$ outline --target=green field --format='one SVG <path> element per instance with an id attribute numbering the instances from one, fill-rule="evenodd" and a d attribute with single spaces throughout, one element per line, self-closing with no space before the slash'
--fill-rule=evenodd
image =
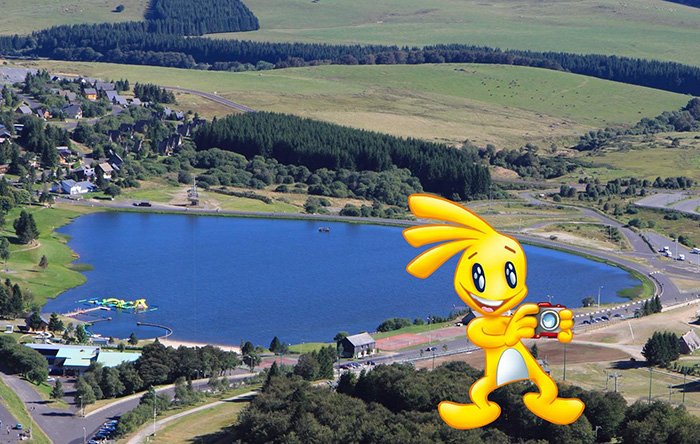
<path id="1" fill-rule="evenodd" d="M 649 137 L 641 136 L 635 136 L 625 137 L 611 146 L 593 153 L 581 153 L 585 160 L 595 166 L 588 168 L 580 168 L 568 175 L 557 180 L 577 181 L 581 177 L 597 178 L 603 182 L 619 177 L 636 177 L 653 181 L 656 177 L 687 176 L 700 181 L 700 137 L 700 133 L 692 133 L 664 133 Z M 672 146 L 672 138 L 678 138 L 680 145 L 676 147 Z"/>
<path id="2" fill-rule="evenodd" d="M 117 22 L 135 20 L 142 20 L 144 12 L 149 1 L 144 0 L 0 0 L 0 35 L 16 34 L 25 34 L 54 26 L 87 23 Z M 119 5 L 124 5 L 124 10 L 120 13 L 111 12 Z"/>
<path id="3" fill-rule="evenodd" d="M 676 61 L 700 66 L 700 53 L 688 49 L 697 47 L 698 30 L 700 26 L 700 10 L 657 0 L 639 0 L 632 2 L 620 2 L 616 0 L 569 0 L 545 1 L 523 0 L 437 0 L 430 2 L 415 0 L 322 0 L 315 2 L 308 0 L 245 0 L 246 5 L 259 17 L 261 30 L 244 33 L 218 34 L 226 38 L 272 41 L 300 41 L 324 43 L 382 43 L 402 45 L 424 45 L 442 43 L 458 43 L 528 50 L 548 50 L 581 53 L 598 53 Z"/>
<path id="4" fill-rule="evenodd" d="M 40 233 L 38 241 L 39 246 L 18 244 L 12 226 L 12 222 L 19 214 L 20 210 L 15 208 L 7 216 L 7 221 L 1 234 L 10 240 L 12 253 L 7 265 L 8 273 L 3 266 L 0 270 L 0 275 L 2 279 L 8 278 L 22 287 L 28 289 L 34 294 L 36 303 L 43 305 L 46 299 L 55 297 L 66 290 L 83 284 L 86 279 L 84 275 L 70 269 L 68 265 L 77 259 L 72 256 L 73 252 L 66 244 L 68 237 L 61 234 L 54 233 L 53 230 L 68 223 L 74 218 L 91 211 L 90 207 L 68 207 L 57 205 L 55 209 L 35 206 L 26 207 L 27 211 L 33 214 Z M 45 270 L 41 270 L 38 265 L 42 255 L 46 255 L 50 265 Z"/>
<path id="5" fill-rule="evenodd" d="M 42 61 L 20 63 L 25 66 L 46 68 L 53 73 L 70 73 L 102 78 L 128 78 L 133 82 L 151 82 L 168 86 L 180 86 L 217 94 L 258 110 L 285 112 L 351 126 L 406 136 L 457 143 L 468 139 L 482 146 L 490 142 L 498 147 L 519 147 L 529 140 L 547 146 L 554 141 L 579 135 L 591 129 L 611 125 L 636 123 L 642 117 L 655 116 L 666 110 L 678 109 L 688 102 L 687 96 L 561 72 L 525 67 L 493 65 L 430 65 L 326 66 L 243 73 L 215 72 L 154 67 L 91 63 Z M 196 104 L 189 104 L 186 97 L 178 96 L 182 107 L 196 109 Z"/>

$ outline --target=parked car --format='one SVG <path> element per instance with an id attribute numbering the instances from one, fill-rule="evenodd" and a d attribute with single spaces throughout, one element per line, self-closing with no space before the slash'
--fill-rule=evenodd
<path id="1" fill-rule="evenodd" d="M 46 381 L 47 382 L 55 382 L 56 379 L 52 377 L 48 377 Z"/>
<path id="2" fill-rule="evenodd" d="M 18 424 L 20 423 L 16 424 L 12 427 L 12 429 L 19 430 L 23 430 L 23 428 L 22 424 Z"/>
<path id="3" fill-rule="evenodd" d="M 615 318 L 619 318 L 622 317 L 622 314 L 618 313 L 616 313 L 612 316 Z"/>
<path id="4" fill-rule="evenodd" d="M 138 202 L 134 202 L 133 204 L 134 206 L 145 207 L 150 207 L 153 205 L 148 201 L 142 201 Z"/>
<path id="5" fill-rule="evenodd" d="M 591 324 L 591 321 L 589 320 L 584 320 L 582 323 L 582 324 L 589 325 Z"/>
<path id="6" fill-rule="evenodd" d="M 426 351 L 436 351 L 437 349 L 437 348 L 433 346 L 431 347 L 426 348 L 425 352 Z"/>
<path id="7" fill-rule="evenodd" d="M 609 317 L 605 315 L 600 317 L 602 318 L 601 319 L 604 321 L 609 321 Z"/>

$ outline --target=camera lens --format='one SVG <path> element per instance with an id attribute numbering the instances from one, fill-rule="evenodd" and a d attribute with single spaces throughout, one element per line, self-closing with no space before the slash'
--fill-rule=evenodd
<path id="1" fill-rule="evenodd" d="M 541 319 L 541 325 L 543 329 L 548 330 L 552 330 L 557 327 L 559 323 L 559 319 L 556 313 L 552 311 L 549 311 L 542 314 Z"/>

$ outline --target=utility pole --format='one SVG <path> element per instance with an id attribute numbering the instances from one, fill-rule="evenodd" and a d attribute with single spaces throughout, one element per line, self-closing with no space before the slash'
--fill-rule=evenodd
<path id="1" fill-rule="evenodd" d="M 598 295 L 598 308 L 600 308 L 600 304 L 601 290 L 603 287 L 604 286 L 599 286 Z"/>
<path id="2" fill-rule="evenodd" d="M 609 374 L 609 378 L 613 378 L 614 380 L 614 392 L 617 393 L 618 391 L 618 378 L 622 376 L 620 373 L 615 373 L 610 375 Z"/>
<path id="3" fill-rule="evenodd" d="M 567 343 L 564 343 L 564 357 L 563 376 L 563 380 L 566 381 L 566 367 L 567 347 Z"/>
<path id="4" fill-rule="evenodd" d="M 668 384 L 670 385 L 666 386 L 669 388 L 669 403 L 671 403 L 672 399 L 671 400 L 673 389 L 673 385 Z"/>
<path id="5" fill-rule="evenodd" d="M 684 368 L 683 374 L 684 378 L 682 396 L 682 402 L 684 405 L 685 401 L 686 385 L 686 380 L 687 372 Z"/>
<path id="6" fill-rule="evenodd" d="M 649 367 L 650 378 L 649 383 L 649 389 L 648 402 L 651 403 L 652 389 L 652 379 L 653 371 L 651 367 Z"/>
<path id="7" fill-rule="evenodd" d="M 606 392 L 609 391 L 609 381 L 610 377 L 607 370 L 605 370 L 606 378 Z"/>

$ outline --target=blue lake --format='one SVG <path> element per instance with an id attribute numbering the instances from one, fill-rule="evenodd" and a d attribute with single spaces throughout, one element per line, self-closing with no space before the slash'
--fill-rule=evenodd
<path id="1" fill-rule="evenodd" d="M 85 305 L 76 301 L 92 298 L 145 299 L 158 310 L 136 314 L 128 312 L 96 312 L 113 317 L 113 321 L 96 323 L 90 330 L 104 335 L 125 338 L 133 331 L 141 338 L 151 337 L 161 331 L 135 325 L 138 321 L 166 325 L 174 329 L 173 339 L 227 345 L 238 345 L 242 339 L 266 346 L 274 336 L 291 343 L 331 340 L 337 331 L 374 331 L 383 320 L 390 317 L 425 317 L 431 314 L 445 316 L 456 306 L 465 306 L 453 291 L 452 280 L 457 259 L 453 258 L 428 279 L 422 280 L 409 275 L 404 268 L 421 250 L 409 246 L 402 237 L 400 228 L 342 223 L 126 213 L 97 213 L 80 217 L 58 231 L 73 236 L 69 244 L 81 257 L 79 261 L 93 265 L 95 270 L 85 272 L 87 283 L 48 302 L 43 311 L 68 312 Z M 528 261 L 529 302 L 547 301 L 547 294 L 555 296 L 552 302 L 577 307 L 585 296 L 597 296 L 598 286 L 603 285 L 602 302 L 616 301 L 616 291 L 640 283 L 627 272 L 576 256 L 536 247 L 524 246 Z M 318 226 L 330 226 L 331 233 L 319 233 Z"/>

